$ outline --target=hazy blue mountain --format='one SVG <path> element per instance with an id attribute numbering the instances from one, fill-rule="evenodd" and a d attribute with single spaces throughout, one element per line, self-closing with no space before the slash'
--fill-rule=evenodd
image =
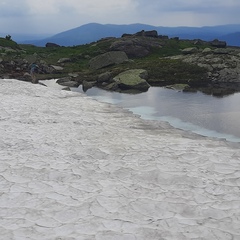
<path id="1" fill-rule="evenodd" d="M 234 33 L 233 33 L 225 35 L 224 35 L 220 38 L 228 43 L 228 45 L 233 46 L 240 46 L 240 32 L 236 32 Z"/>
<path id="2" fill-rule="evenodd" d="M 157 28 L 155 27 L 150 25 L 138 24 L 122 25 L 106 24 L 104 25 L 96 23 L 88 23 L 90 24 L 83 25 L 79 27 L 65 31 L 48 38 L 40 40 L 34 41 L 24 41 L 24 43 L 29 43 L 34 44 L 38 46 L 43 46 L 48 42 L 53 42 L 63 46 L 68 46 L 84 44 L 96 41 L 102 38 L 109 37 L 121 37 L 122 34 L 127 33 L 134 33 L 143 30 L 151 30 Z"/>
<path id="3" fill-rule="evenodd" d="M 2 33 L 4 32 L 0 33 L 0 37 L 6 38 L 5 37 L 6 35 L 10 35 L 13 40 L 20 43 L 21 42 L 27 41 L 25 40 L 27 39 L 34 39 L 34 41 L 44 39 L 53 35 L 49 34 L 26 34 L 14 33 L 8 32 L 10 33 Z"/>
<path id="4" fill-rule="evenodd" d="M 127 33 L 132 34 L 142 30 L 157 30 L 159 35 L 167 35 L 170 37 L 178 37 L 182 39 L 200 39 L 208 41 L 215 39 L 223 40 L 227 41 L 228 45 L 240 46 L 240 43 L 238 34 L 240 31 L 240 25 L 227 25 L 217 26 L 195 27 L 164 27 L 160 26 L 158 27 L 150 25 L 140 24 L 118 25 L 112 24 L 108 24 L 88 23 L 90 24 L 83 25 L 79 27 L 62 32 L 51 37 L 40 40 L 24 41 L 24 43 L 29 43 L 34 44 L 38 46 L 44 46 L 48 42 L 52 42 L 58 44 L 62 46 L 70 46 L 84 44 L 96 41 L 102 38 L 109 37 L 120 37 L 122 34 Z"/>

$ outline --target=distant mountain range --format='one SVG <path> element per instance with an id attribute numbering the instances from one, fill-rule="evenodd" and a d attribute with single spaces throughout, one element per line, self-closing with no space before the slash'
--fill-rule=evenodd
<path id="1" fill-rule="evenodd" d="M 142 30 L 148 31 L 151 30 L 157 30 L 159 35 L 167 35 L 170 37 L 178 37 L 181 39 L 201 39 L 206 41 L 210 41 L 215 39 L 222 40 L 226 41 L 229 46 L 240 46 L 240 24 L 232 25 L 211 26 L 201 27 L 164 27 L 160 26 L 158 27 L 150 25 L 140 24 L 119 25 L 111 24 L 106 24 L 90 23 L 76 28 L 65 31 L 44 39 L 40 40 L 32 40 L 20 41 L 17 43 L 22 43 L 33 44 L 37 46 L 44 46 L 48 42 L 56 43 L 62 46 L 70 46 L 86 44 L 92 42 L 96 41 L 102 38 L 109 37 L 121 37 L 125 33 L 132 34 Z"/>

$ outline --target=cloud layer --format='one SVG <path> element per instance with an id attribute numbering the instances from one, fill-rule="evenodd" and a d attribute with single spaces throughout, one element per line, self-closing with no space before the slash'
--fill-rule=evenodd
<path id="1" fill-rule="evenodd" d="M 190 0 L 150 0 L 116 0 L 112 1 L 108 0 L 45 0 L 38 1 L 28 0 L 0 0 L 0 32 L 36 33 L 56 33 L 85 24 L 91 22 L 120 24 L 141 23 L 149 24 L 157 26 L 194 26 L 215 25 L 240 23 L 239 13 L 240 7 L 240 0 Z"/>

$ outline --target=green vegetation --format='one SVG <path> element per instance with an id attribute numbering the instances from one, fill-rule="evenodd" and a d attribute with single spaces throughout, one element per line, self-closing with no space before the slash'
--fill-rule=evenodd
<path id="1" fill-rule="evenodd" d="M 11 40 L 11 36 L 10 35 L 10 39 L 5 38 L 1 38 L 0 36 L 0 46 L 3 47 L 8 47 L 14 49 L 19 49 L 19 46 L 15 41 Z"/>
<path id="2" fill-rule="evenodd" d="M 114 38 L 104 39 L 94 43 L 70 47 L 38 47 L 31 45 L 19 45 L 15 42 L 11 40 L 7 40 L 6 38 L 0 38 L 0 46 L 19 50 L 16 52 L 9 52 L 4 57 L 9 60 L 11 59 L 26 59 L 29 63 L 34 62 L 41 63 L 43 62 L 47 65 L 62 65 L 57 61 L 62 58 L 68 58 L 72 60 L 63 64 L 64 68 L 61 73 L 49 74 L 41 74 L 41 78 L 58 78 L 62 76 L 66 76 L 69 73 L 77 72 L 79 74 L 84 77 L 85 80 L 95 80 L 99 74 L 107 71 L 111 71 L 112 75 L 116 75 L 126 70 L 138 68 L 148 70 L 149 78 L 148 82 L 152 85 L 157 85 L 159 86 L 169 84 L 182 83 L 186 84 L 190 81 L 203 81 L 206 71 L 206 69 L 188 63 L 184 63 L 180 60 L 174 60 L 167 57 L 181 54 L 181 49 L 192 47 L 196 47 L 192 41 L 180 41 L 176 39 L 160 40 L 162 47 L 152 47 L 149 55 L 141 58 L 135 58 L 129 62 L 104 68 L 105 69 L 93 70 L 89 69 L 89 60 L 98 55 L 108 51 L 113 41 L 117 41 Z M 199 44 L 197 48 L 204 48 L 207 46 Z"/>
<path id="3" fill-rule="evenodd" d="M 93 46 L 89 44 L 87 45 L 82 45 L 70 47 L 53 47 L 49 48 L 43 47 L 38 47 L 31 45 L 20 45 L 21 47 L 24 51 L 23 57 L 28 58 L 28 56 L 35 56 L 39 60 L 43 60 L 49 65 L 58 65 L 58 60 L 62 58 L 70 58 L 72 62 L 66 63 L 64 65 L 64 72 L 68 73 L 69 72 L 74 72 L 83 71 L 88 69 L 88 65 L 89 59 L 103 52 L 103 50 L 97 46 Z"/>

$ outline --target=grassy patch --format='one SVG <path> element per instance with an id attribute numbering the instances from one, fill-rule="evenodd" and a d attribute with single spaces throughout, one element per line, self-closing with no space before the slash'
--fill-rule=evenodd
<path id="1" fill-rule="evenodd" d="M 180 60 L 174 60 L 165 58 L 161 58 L 150 60 L 147 58 L 145 59 L 139 59 L 134 61 L 134 62 L 127 65 L 128 69 L 132 69 L 136 68 L 140 69 L 144 69 L 148 71 L 149 77 L 148 82 L 152 85 L 160 85 L 171 84 L 182 83 L 186 84 L 190 81 L 196 81 L 200 80 L 204 78 L 206 73 L 206 69 L 191 64 L 185 63 Z M 123 65 L 117 67 L 118 72 L 121 72 L 121 66 L 123 69 L 127 66 Z"/>
<path id="2" fill-rule="evenodd" d="M 14 41 L 12 40 L 8 40 L 4 38 L 0 38 L 0 46 L 4 47 L 8 47 L 14 49 L 20 49 L 19 45 Z"/>

